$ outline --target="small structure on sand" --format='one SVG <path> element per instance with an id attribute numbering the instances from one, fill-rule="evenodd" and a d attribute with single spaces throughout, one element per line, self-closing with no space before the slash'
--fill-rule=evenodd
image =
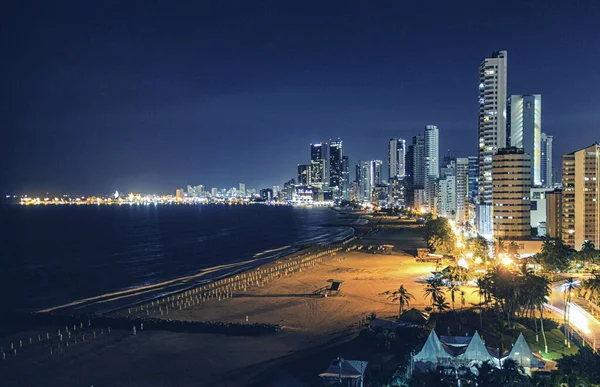
<path id="1" fill-rule="evenodd" d="M 323 386 L 336 386 L 363 387 L 364 375 L 368 362 L 359 360 L 345 360 L 340 356 L 332 362 L 324 373 L 319 374 L 323 382 Z"/>
<path id="2" fill-rule="evenodd" d="M 428 314 L 414 308 L 412 308 L 401 314 L 398 320 L 403 323 L 409 324 L 422 325 L 426 324 L 429 318 Z"/>
<path id="3" fill-rule="evenodd" d="M 330 286 L 326 288 L 325 292 L 326 296 L 335 296 L 340 294 L 341 292 L 341 287 L 343 283 L 344 282 L 340 280 L 336 280 L 332 279 L 331 281 L 330 279 L 331 284 Z"/>

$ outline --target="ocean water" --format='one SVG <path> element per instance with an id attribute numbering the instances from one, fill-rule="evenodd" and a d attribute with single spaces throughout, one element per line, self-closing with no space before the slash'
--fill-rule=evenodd
<path id="1" fill-rule="evenodd" d="M 206 205 L 189 206 L 179 205 L 127 205 L 123 206 L 0 206 L 1 239 L 0 246 L 0 308 L 2 312 L 42 310 L 58 306 L 60 311 L 105 312 L 117 307 L 123 291 L 136 294 L 136 301 L 179 290 L 206 281 L 212 277 L 259 264 L 300 249 L 302 245 L 340 241 L 354 233 L 350 225 L 358 222 L 356 218 L 347 217 L 329 209 L 306 209 L 283 206 L 250 205 L 246 206 Z"/>

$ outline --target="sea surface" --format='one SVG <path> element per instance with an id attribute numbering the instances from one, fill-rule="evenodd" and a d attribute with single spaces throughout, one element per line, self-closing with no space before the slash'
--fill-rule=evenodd
<path id="1" fill-rule="evenodd" d="M 353 234 L 350 225 L 360 223 L 359 219 L 341 214 L 329 209 L 258 205 L 235 206 L 221 205 L 156 205 L 88 206 L 31 206 L 4 205 L 0 209 L 0 307 L 2 314 L 17 311 L 35 311 L 60 306 L 62 312 L 82 308 L 87 312 L 105 312 L 115 307 L 115 303 L 103 301 L 120 299 L 123 290 L 154 288 L 153 292 L 140 292 L 137 301 L 189 287 L 227 273 L 263 263 L 298 250 L 304 245 L 337 242 Z M 170 286 L 156 286 L 166 282 Z"/>

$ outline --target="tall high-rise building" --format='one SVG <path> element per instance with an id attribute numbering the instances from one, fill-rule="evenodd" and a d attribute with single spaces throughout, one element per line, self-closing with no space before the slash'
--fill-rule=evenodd
<path id="1" fill-rule="evenodd" d="M 529 238 L 531 234 L 530 218 L 531 158 L 520 148 L 512 147 L 499 149 L 493 157 L 492 179 L 493 183 L 492 190 L 492 202 L 493 234 L 495 238 L 506 240 L 516 240 Z"/>
<path id="2" fill-rule="evenodd" d="M 382 164 L 383 164 L 382 160 L 374 160 L 370 161 L 370 185 L 373 187 L 382 184 Z"/>
<path id="3" fill-rule="evenodd" d="M 430 178 L 437 179 L 439 176 L 439 131 L 436 125 L 428 125 L 425 127 L 424 138 L 424 145 L 425 167 L 425 179 Z"/>
<path id="4" fill-rule="evenodd" d="M 321 143 L 310 144 L 311 152 L 311 184 L 318 187 L 322 187 L 325 182 L 326 175 L 325 166 L 325 162 L 323 144 Z"/>
<path id="5" fill-rule="evenodd" d="M 216 187 L 212 187 L 214 188 L 211 188 L 211 196 L 213 197 L 217 197 L 218 195 L 218 189 Z"/>
<path id="6" fill-rule="evenodd" d="M 405 171 L 405 167 L 406 145 L 405 140 L 393 138 L 389 140 L 388 149 L 388 179 L 390 180 L 399 177 L 404 177 L 406 173 Z"/>
<path id="7" fill-rule="evenodd" d="M 562 160 L 563 169 L 562 174 L 563 185 L 562 202 L 562 238 L 565 244 L 579 250 L 585 241 L 590 241 L 600 247 L 600 145 L 597 143 L 569 154 L 563 155 Z"/>
<path id="8" fill-rule="evenodd" d="M 340 199 L 342 196 L 342 173 L 343 151 L 342 142 L 339 138 L 337 141 L 330 141 L 329 146 L 329 185 L 333 193 L 334 199 Z"/>
<path id="9" fill-rule="evenodd" d="M 553 165 L 552 161 L 553 153 L 552 149 L 553 147 L 553 136 L 541 133 L 541 164 L 540 162 L 541 170 L 541 182 L 542 186 L 548 188 L 552 188 L 554 183 L 553 178 Z"/>
<path id="10" fill-rule="evenodd" d="M 491 56 L 483 59 L 479 66 L 479 83 L 478 87 L 479 103 L 478 148 L 479 174 L 478 183 L 477 226 L 479 232 L 483 234 L 490 234 L 492 226 L 492 158 L 498 149 L 506 147 L 507 143 L 506 130 L 507 73 L 507 51 L 494 51 Z"/>
<path id="11" fill-rule="evenodd" d="M 284 183 L 282 194 L 283 195 L 283 199 L 289 201 L 293 200 L 295 188 L 295 183 L 296 183 L 294 179 L 292 179 Z"/>
<path id="12" fill-rule="evenodd" d="M 478 156 L 468 156 L 468 194 L 471 199 L 475 199 L 478 194 L 478 188 L 479 166 Z"/>
<path id="13" fill-rule="evenodd" d="M 437 126 L 433 125 L 426 125 L 424 133 L 424 144 L 425 178 L 425 198 L 429 211 L 434 212 L 435 210 L 435 204 L 437 197 L 437 180 L 439 177 L 439 132 Z"/>
<path id="14" fill-rule="evenodd" d="M 341 177 L 342 194 L 341 197 L 345 200 L 349 200 L 350 196 L 350 173 L 349 160 L 348 156 L 342 156 Z"/>
<path id="15" fill-rule="evenodd" d="M 298 176 L 297 181 L 298 181 L 298 185 L 303 186 L 307 186 L 312 184 L 312 176 L 311 169 L 312 165 L 298 165 L 297 168 L 297 172 Z"/>
<path id="16" fill-rule="evenodd" d="M 507 120 L 506 129 L 508 146 L 522 148 L 525 152 L 531 156 L 531 168 L 532 186 L 538 187 L 542 186 L 541 167 L 541 143 L 542 139 L 541 124 L 541 95 L 537 94 L 533 95 L 512 95 L 507 102 Z"/>
<path id="17" fill-rule="evenodd" d="M 197 190 L 195 186 L 187 185 L 187 193 L 189 197 L 197 197 Z"/>
<path id="18" fill-rule="evenodd" d="M 398 158 L 397 156 L 398 164 L 398 171 L 397 176 L 401 178 L 405 177 L 406 175 L 406 141 L 403 139 L 399 138 L 398 141 Z"/>
<path id="19" fill-rule="evenodd" d="M 438 215 L 451 219 L 455 219 L 456 215 L 457 205 L 456 178 L 455 169 L 451 167 L 447 167 L 441 169 L 441 175 L 439 179 L 438 204 Z"/>
<path id="20" fill-rule="evenodd" d="M 556 189 L 550 192 L 546 192 L 546 234 L 549 238 L 560 239 L 562 238 L 562 190 Z"/>
<path id="21" fill-rule="evenodd" d="M 371 180 L 372 182 L 371 173 L 371 161 L 364 161 L 361 166 L 361 191 L 363 196 L 361 200 L 370 201 L 371 199 L 371 186 L 372 188 Z"/>
<path id="22" fill-rule="evenodd" d="M 468 158 L 456 158 L 456 173 L 455 171 L 456 178 L 456 220 L 461 223 L 465 217 L 465 200 L 468 196 L 469 165 L 469 162 Z"/>
<path id="23" fill-rule="evenodd" d="M 411 148 L 412 158 L 412 169 L 413 183 L 414 187 L 422 189 L 425 184 L 425 174 L 426 170 L 425 165 L 425 148 L 424 137 L 421 135 L 413 136 Z"/>
<path id="24" fill-rule="evenodd" d="M 245 197 L 246 195 L 246 187 L 244 183 L 239 183 L 239 187 L 238 192 L 240 196 Z"/>
<path id="25" fill-rule="evenodd" d="M 358 201 L 362 201 L 364 196 L 363 191 L 362 167 L 362 164 L 360 159 L 358 163 L 355 167 L 355 173 L 356 195 L 356 200 Z"/>
<path id="26" fill-rule="evenodd" d="M 389 140 L 388 147 L 388 179 L 390 180 L 395 178 L 398 174 L 398 140 L 394 138 Z"/>

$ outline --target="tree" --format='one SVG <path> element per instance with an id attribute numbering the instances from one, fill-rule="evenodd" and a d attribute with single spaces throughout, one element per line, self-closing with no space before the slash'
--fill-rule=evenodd
<path id="1" fill-rule="evenodd" d="M 443 284 L 442 284 L 441 280 L 437 275 L 427 280 L 427 284 L 424 293 L 424 298 L 426 299 L 430 298 L 432 305 L 435 303 L 435 300 L 443 296 L 444 292 L 442 289 Z"/>
<path id="2" fill-rule="evenodd" d="M 399 301 L 399 317 L 402 315 L 405 304 L 407 307 L 410 306 L 410 300 L 415 298 L 412 294 L 408 292 L 404 285 L 401 285 L 398 290 L 394 291 L 391 295 L 392 301 Z"/>
<path id="3" fill-rule="evenodd" d="M 450 309 L 450 305 L 446 302 L 446 298 L 443 294 L 435 299 L 433 303 L 433 307 L 440 313 L 442 313 L 447 310 Z"/>
<path id="4" fill-rule="evenodd" d="M 595 246 L 593 242 L 587 239 L 582 245 L 581 249 L 577 254 L 582 263 L 594 263 L 599 254 L 599 251 L 595 249 Z"/>
<path id="5" fill-rule="evenodd" d="M 456 238 L 450 224 L 446 218 L 435 218 L 427 221 L 424 227 L 425 235 L 429 247 L 438 253 L 443 254 L 451 254 L 455 248 L 456 244 Z"/>
<path id="6" fill-rule="evenodd" d="M 563 286 L 564 287 L 565 301 L 564 319 L 566 332 L 565 337 L 565 342 L 570 348 L 569 335 L 570 313 L 570 304 L 572 296 L 573 291 L 576 287 L 574 279 L 571 277 L 567 279 L 567 280 Z"/>
<path id="7" fill-rule="evenodd" d="M 564 272 L 570 267 L 574 251 L 563 243 L 560 239 L 548 239 L 543 242 L 541 252 L 534 256 L 535 261 L 542 266 L 545 272 Z"/>
<path id="8" fill-rule="evenodd" d="M 557 365 L 559 373 L 568 377 L 569 381 L 569 385 L 580 386 L 600 384 L 600 354 L 594 353 L 592 349 L 584 345 L 576 354 L 568 356 L 564 356 L 557 361 Z"/>
<path id="9" fill-rule="evenodd" d="M 452 282 L 448 288 L 451 294 L 451 301 L 452 309 L 454 312 L 455 308 L 455 293 L 459 293 L 462 291 L 461 290 L 456 283 Z"/>
<path id="10" fill-rule="evenodd" d="M 581 283 L 579 287 L 579 295 L 583 298 L 590 304 L 596 306 L 600 303 L 600 275 L 596 274 L 593 278 L 584 279 Z"/>
<path id="11" fill-rule="evenodd" d="M 484 261 L 482 262 L 487 262 L 489 257 L 489 246 L 487 241 L 483 236 L 478 235 L 477 237 L 470 240 L 469 243 L 469 248 L 473 253 L 474 257 L 479 257 Z"/>

